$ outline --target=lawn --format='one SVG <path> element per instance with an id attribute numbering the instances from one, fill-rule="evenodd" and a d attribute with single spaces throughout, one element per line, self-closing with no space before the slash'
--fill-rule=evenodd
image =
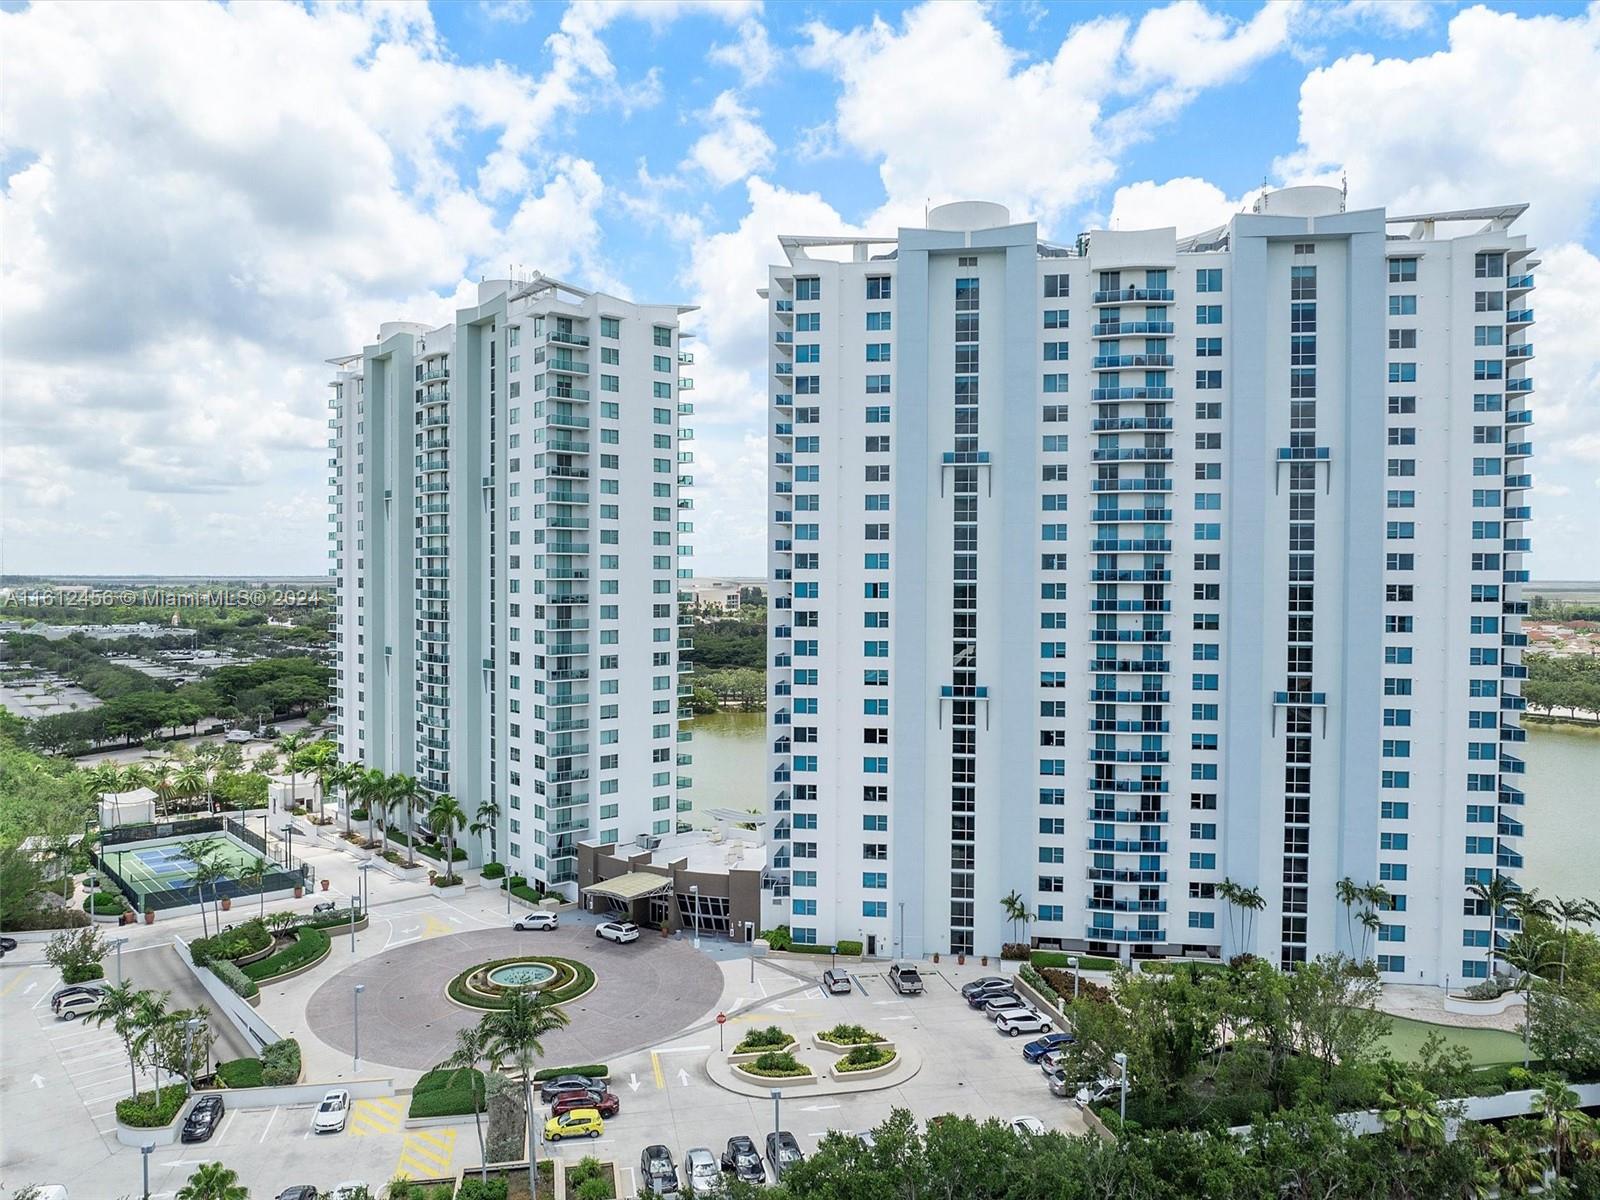
<path id="1" fill-rule="evenodd" d="M 1523 1060 L 1523 1042 L 1518 1035 L 1497 1029 L 1471 1028 L 1440 1025 L 1401 1017 L 1391 1017 L 1391 1030 L 1381 1044 L 1387 1047 L 1396 1059 L 1413 1061 L 1429 1034 L 1438 1033 L 1451 1043 L 1463 1046 L 1471 1054 L 1473 1066 L 1521 1064 Z"/>

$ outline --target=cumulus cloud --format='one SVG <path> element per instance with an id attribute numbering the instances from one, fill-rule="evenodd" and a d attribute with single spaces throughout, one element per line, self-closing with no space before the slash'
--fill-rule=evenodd
<path id="1" fill-rule="evenodd" d="M 705 117 L 708 130 L 690 148 L 688 162 L 702 171 L 719 187 L 731 184 L 763 170 L 770 165 L 775 145 L 756 121 L 759 114 L 742 104 L 737 94 L 730 89 L 719 94 Z"/>
<path id="2" fill-rule="evenodd" d="M 751 18 L 739 23 L 737 41 L 714 45 L 707 54 L 708 61 L 739 71 L 743 87 L 750 88 L 765 82 L 777 65 L 779 55 L 771 43 L 765 26 L 759 19 Z"/>
<path id="3" fill-rule="evenodd" d="M 1178 228 L 1180 236 L 1195 233 L 1226 224 L 1233 215 L 1245 209 L 1260 190 L 1253 191 L 1238 199 L 1230 199 L 1220 188 L 1206 180 L 1194 177 L 1181 177 L 1158 183 L 1148 179 L 1119 187 L 1114 194 L 1109 223 L 1112 229 L 1145 229 L 1172 226 Z"/>

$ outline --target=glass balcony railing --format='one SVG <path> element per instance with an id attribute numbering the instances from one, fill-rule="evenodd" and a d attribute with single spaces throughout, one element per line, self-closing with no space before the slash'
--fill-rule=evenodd
<path id="1" fill-rule="evenodd" d="M 1090 395 L 1091 402 L 1099 403 L 1135 400 L 1170 400 L 1173 396 L 1173 388 L 1164 386 L 1150 386 L 1140 385 L 1098 388 L 1092 389 Z"/>
<path id="2" fill-rule="evenodd" d="M 585 347 L 590 346 L 590 338 L 586 335 L 573 332 L 569 330 L 553 329 L 548 331 L 546 338 L 547 342 L 566 346 Z"/>
<path id="3" fill-rule="evenodd" d="M 1130 335 L 1171 335 L 1174 331 L 1174 324 L 1169 321 L 1116 321 L 1098 323 L 1091 326 L 1091 335 L 1097 338 Z"/>
<path id="4" fill-rule="evenodd" d="M 1093 358 L 1091 366 L 1095 369 L 1154 368 L 1171 368 L 1174 364 L 1174 356 L 1170 354 L 1141 354 L 1130 354 L 1104 355 Z"/>
<path id="5" fill-rule="evenodd" d="M 1092 294 L 1091 303 L 1097 305 L 1142 302 L 1169 303 L 1173 301 L 1175 296 L 1174 290 L 1169 288 L 1128 287 L 1116 289 L 1098 290 Z"/>
<path id="6" fill-rule="evenodd" d="M 551 372 L 585 376 L 589 374 L 590 368 L 587 362 L 570 358 L 557 356 L 551 358 L 544 364 L 547 371 Z"/>

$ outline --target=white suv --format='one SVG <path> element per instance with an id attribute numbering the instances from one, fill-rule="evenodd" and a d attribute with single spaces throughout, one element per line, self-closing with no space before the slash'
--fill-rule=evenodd
<path id="1" fill-rule="evenodd" d="M 605 922 L 596 927 L 596 937 L 619 944 L 631 943 L 639 939 L 640 932 L 637 926 L 628 922 Z"/>
<path id="2" fill-rule="evenodd" d="M 996 1017 L 995 1024 L 997 1032 L 1008 1036 L 1015 1037 L 1025 1033 L 1036 1034 L 1049 1032 L 1052 1028 L 1050 1022 L 1037 1012 L 1031 1009 L 1021 1009 L 1002 1012 Z"/>

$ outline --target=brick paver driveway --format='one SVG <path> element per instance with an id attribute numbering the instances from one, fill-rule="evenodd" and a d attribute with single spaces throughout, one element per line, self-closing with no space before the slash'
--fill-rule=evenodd
<path id="1" fill-rule="evenodd" d="M 522 954 L 566 957 L 584 962 L 595 972 L 597 984 L 588 994 L 564 1006 L 571 1025 L 544 1037 L 545 1061 L 555 1064 L 599 1063 L 668 1038 L 708 1013 L 721 994 L 722 976 L 715 963 L 681 939 L 663 939 L 647 931 L 636 943 L 620 946 L 595 938 L 592 924 L 575 922 L 554 931 L 522 932 L 506 929 L 470 932 L 409 943 L 349 966 L 316 990 L 307 1006 L 307 1023 L 326 1044 L 353 1051 L 353 986 L 366 984 L 360 1001 L 361 1061 L 412 1069 L 429 1069 L 452 1054 L 455 1031 L 475 1023 L 481 1014 L 454 1004 L 446 997 L 445 987 L 455 975 L 479 962 Z"/>

